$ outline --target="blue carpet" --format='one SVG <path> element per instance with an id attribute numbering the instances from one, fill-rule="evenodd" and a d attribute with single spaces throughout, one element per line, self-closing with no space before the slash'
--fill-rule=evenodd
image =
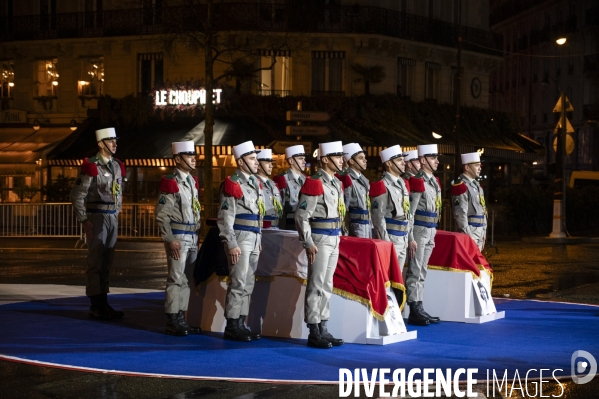
<path id="1" fill-rule="evenodd" d="M 385 346 L 377 346 L 350 344 L 324 351 L 307 348 L 303 340 L 266 338 L 249 343 L 237 343 L 223 340 L 221 334 L 180 337 L 164 335 L 163 293 L 111 295 L 113 306 L 126 311 L 126 318 L 116 322 L 90 321 L 87 316 L 88 299 L 84 297 L 27 302 L 0 306 L 0 354 L 21 359 L 85 368 L 152 374 L 235 379 L 338 381 L 340 368 L 444 368 L 478 368 L 480 379 L 492 368 L 502 375 L 506 369 L 511 377 L 517 368 L 521 374 L 529 369 L 563 369 L 555 376 L 569 376 L 571 354 L 577 350 L 586 350 L 599 359 L 599 308 L 585 305 L 529 301 L 497 301 L 497 309 L 506 311 L 506 319 L 479 325 L 446 322 L 418 329 L 418 339 Z"/>

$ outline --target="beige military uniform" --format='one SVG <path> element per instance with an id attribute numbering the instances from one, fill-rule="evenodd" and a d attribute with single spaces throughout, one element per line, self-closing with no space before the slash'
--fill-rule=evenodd
<path id="1" fill-rule="evenodd" d="M 93 224 L 93 240 L 87 243 L 88 247 L 86 279 L 86 296 L 92 296 L 109 293 L 109 276 L 113 260 L 118 230 L 118 215 L 122 206 L 122 184 L 124 176 L 122 176 L 121 162 L 114 158 L 106 159 L 99 152 L 97 155 L 84 161 L 78 178 L 70 193 L 70 198 L 77 218 L 82 223 L 88 220 Z"/>
<path id="2" fill-rule="evenodd" d="M 156 218 L 166 249 L 168 269 L 168 275 L 165 294 L 165 313 L 172 314 L 187 310 L 190 290 L 188 281 L 192 281 L 193 271 L 197 257 L 198 247 L 198 237 L 197 232 L 201 227 L 198 194 L 195 178 L 177 168 L 173 174 L 163 177 L 159 191 L 158 201 L 156 207 Z M 173 259 L 166 244 L 178 240 L 181 246 L 179 259 Z"/>
<path id="3" fill-rule="evenodd" d="M 299 204 L 295 213 L 295 222 L 299 234 L 299 238 L 305 249 L 315 246 L 319 249 L 315 261 L 309 266 L 305 302 L 305 323 L 310 324 L 317 324 L 330 318 L 329 301 L 333 291 L 333 277 L 336 267 L 339 254 L 339 245 L 341 230 L 341 224 L 339 210 L 340 202 L 344 208 L 341 183 L 337 178 L 324 171 L 318 171 L 310 180 L 305 183 L 299 198 Z"/>
<path id="4" fill-rule="evenodd" d="M 263 176 L 257 175 L 262 183 L 264 203 L 265 203 L 265 210 L 264 221 L 270 222 L 270 228 L 279 228 L 279 224 L 281 223 L 280 219 L 282 215 L 282 200 L 280 192 L 273 180 Z"/>
<path id="5" fill-rule="evenodd" d="M 403 178 L 394 176 L 385 170 L 382 180 L 372 185 L 373 189 L 378 191 L 374 194 L 383 191 L 380 183 L 384 184 L 385 191 L 380 195 L 371 197 L 372 209 L 372 218 L 374 229 L 374 237 L 378 239 L 393 242 L 400 266 L 402 270 L 406 261 L 408 242 L 413 241 L 413 219 L 410 209 L 410 201 L 409 192 Z"/>
<path id="6" fill-rule="evenodd" d="M 406 276 L 406 287 L 409 302 L 423 301 L 424 282 L 426 277 L 428 262 L 432 253 L 435 243 L 435 238 L 437 225 L 439 218 L 440 209 L 441 189 L 434 176 L 428 175 L 421 170 L 416 177 L 410 180 L 411 195 L 410 206 L 414 216 L 414 220 L 413 235 L 417 245 L 415 256 L 410 262 Z M 411 183 L 418 178 L 423 178 L 424 191 L 419 191 L 415 184 Z"/>
<path id="7" fill-rule="evenodd" d="M 369 204 L 370 206 L 369 195 L 370 181 L 362 174 L 358 174 L 353 168 L 348 168 L 347 175 L 352 179 L 352 185 L 349 187 L 344 187 L 344 199 L 349 217 L 349 235 L 364 238 L 372 238 L 372 225 Z"/>
<path id="8" fill-rule="evenodd" d="M 459 230 L 468 235 L 474 240 L 481 251 L 483 250 L 485 242 L 487 225 L 487 212 L 484 197 L 484 192 L 477 180 L 471 179 L 463 173 L 458 182 L 456 182 L 452 188 L 452 201 L 454 208 L 454 217 Z M 459 195 L 454 195 L 455 191 L 455 187 L 463 183 L 468 190 Z"/>
<path id="9" fill-rule="evenodd" d="M 306 179 L 306 178 L 303 174 L 295 175 L 295 174 L 290 167 L 283 175 L 287 186 L 281 190 L 282 203 L 285 215 L 285 224 L 284 229 L 289 230 L 296 230 L 294 217 L 298 202 L 301 189 Z M 282 228 L 284 226 L 278 226 Z"/>
<path id="10" fill-rule="evenodd" d="M 220 232 L 220 236 L 227 250 L 239 247 L 241 252 L 238 262 L 234 265 L 229 262 L 229 279 L 225 307 L 225 315 L 227 319 L 237 319 L 241 316 L 247 316 L 249 311 L 250 299 L 254 287 L 256 270 L 260 251 L 262 218 L 259 201 L 263 203 L 263 196 L 258 177 L 246 174 L 239 169 L 221 186 L 220 195 L 220 201 L 221 205 L 218 214 L 217 224 Z"/>

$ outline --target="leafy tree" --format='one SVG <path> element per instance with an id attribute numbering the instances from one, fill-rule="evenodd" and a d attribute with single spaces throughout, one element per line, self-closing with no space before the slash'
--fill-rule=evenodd
<path id="1" fill-rule="evenodd" d="M 370 66 L 357 63 L 354 63 L 350 65 L 352 70 L 358 77 L 353 81 L 357 83 L 362 82 L 364 83 L 365 95 L 370 95 L 370 84 L 376 84 L 381 83 L 386 77 L 386 75 L 384 67 L 380 65 L 374 65 Z"/>

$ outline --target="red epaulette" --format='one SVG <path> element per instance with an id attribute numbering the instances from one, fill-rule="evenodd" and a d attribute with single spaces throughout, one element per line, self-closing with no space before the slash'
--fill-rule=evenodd
<path id="1" fill-rule="evenodd" d="M 410 187 L 411 191 L 418 192 L 423 192 L 425 191 L 424 180 L 421 178 L 414 177 L 410 177 L 409 182 Z"/>
<path id="2" fill-rule="evenodd" d="M 121 174 L 122 178 L 126 178 L 126 171 L 124 162 L 116 158 L 113 159 L 119 164 L 121 170 Z"/>
<path id="3" fill-rule="evenodd" d="M 277 185 L 280 190 L 284 189 L 287 187 L 286 180 L 284 175 L 278 175 L 273 177 L 273 180 Z"/>
<path id="4" fill-rule="evenodd" d="M 465 185 L 463 181 L 460 181 L 460 182 L 456 184 L 452 184 L 451 191 L 451 196 L 458 196 L 464 194 L 468 190 L 466 185 Z"/>
<path id="5" fill-rule="evenodd" d="M 179 188 L 177 182 L 175 178 L 168 178 L 167 176 L 163 176 L 159 185 L 158 190 L 164 193 L 171 194 L 179 192 Z"/>
<path id="6" fill-rule="evenodd" d="M 409 180 L 404 178 L 401 179 L 403 179 L 407 189 L 408 194 L 410 194 L 410 187 Z"/>
<path id="7" fill-rule="evenodd" d="M 335 173 L 335 176 L 340 180 L 343 185 L 344 188 L 347 188 L 352 186 L 353 184 L 353 182 L 349 174 L 343 174 Z"/>
<path id="8" fill-rule="evenodd" d="M 440 182 L 440 180 L 436 175 L 435 178 L 439 186 L 440 191 L 442 191 L 442 186 Z"/>
<path id="9" fill-rule="evenodd" d="M 198 177 L 196 176 L 192 176 L 195 182 L 195 186 L 198 191 L 199 191 L 199 184 Z"/>
<path id="10" fill-rule="evenodd" d="M 305 182 L 302 187 L 300 193 L 312 196 L 322 195 L 324 194 L 324 190 L 322 182 L 320 179 L 314 179 L 310 177 L 307 177 Z"/>
<path id="11" fill-rule="evenodd" d="M 387 192 L 387 190 L 383 180 L 379 180 L 379 181 L 371 183 L 370 186 L 369 196 L 372 198 L 379 196 Z"/>
<path id="12" fill-rule="evenodd" d="M 229 177 L 227 177 L 224 182 L 224 186 L 223 189 L 225 194 L 229 196 L 233 196 L 234 198 L 239 199 L 243 197 L 243 193 L 241 187 L 239 183 L 235 182 Z"/>
<path id="13" fill-rule="evenodd" d="M 98 171 L 97 164 L 92 162 L 89 162 L 89 158 L 85 158 L 81 166 L 81 173 L 92 177 L 96 177 L 98 175 Z"/>
<path id="14" fill-rule="evenodd" d="M 263 184 L 261 179 L 258 179 L 259 183 L 260 190 L 261 189 L 263 189 Z"/>

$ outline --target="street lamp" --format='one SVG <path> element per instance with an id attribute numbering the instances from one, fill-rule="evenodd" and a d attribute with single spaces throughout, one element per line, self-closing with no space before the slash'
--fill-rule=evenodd
<path id="1" fill-rule="evenodd" d="M 432 134 L 433 138 L 438 140 L 439 139 L 443 138 L 441 137 L 443 136 L 433 131 Z"/>
<path id="2" fill-rule="evenodd" d="M 567 42 L 567 38 L 565 37 L 560 37 L 556 39 L 556 43 L 561 46 L 562 45 L 563 45 Z"/>

